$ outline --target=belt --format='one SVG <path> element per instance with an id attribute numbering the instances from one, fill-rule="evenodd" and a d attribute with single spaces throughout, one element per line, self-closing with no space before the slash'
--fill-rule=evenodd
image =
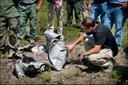
<path id="1" fill-rule="evenodd" d="M 35 3 L 36 2 L 32 3 L 26 3 L 20 2 L 20 5 L 30 5 Z"/>
<path id="2" fill-rule="evenodd" d="M 95 3 L 102 3 L 107 2 L 107 0 L 94 0 Z"/>
<path id="3" fill-rule="evenodd" d="M 115 7 L 121 6 L 119 5 L 121 4 L 110 3 L 107 4 Z"/>

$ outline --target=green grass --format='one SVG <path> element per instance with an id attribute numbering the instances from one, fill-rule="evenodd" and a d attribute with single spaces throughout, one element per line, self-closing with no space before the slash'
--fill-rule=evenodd
<path id="1" fill-rule="evenodd" d="M 52 74 L 51 70 L 47 70 L 49 71 L 41 72 L 43 73 L 39 74 L 39 76 L 42 80 L 44 82 L 48 82 L 49 84 L 52 80 Z"/>
<path id="2" fill-rule="evenodd" d="M 113 72 L 109 74 L 109 79 L 112 84 L 116 84 L 118 81 L 118 83 L 121 82 L 121 73 L 118 71 L 111 71 Z"/>
<path id="3" fill-rule="evenodd" d="M 126 22 L 127 23 L 125 23 L 123 36 L 122 43 L 122 47 L 124 47 L 124 48 L 128 46 L 128 18 Z"/>
<path id="4" fill-rule="evenodd" d="M 60 73 L 58 79 L 57 84 L 59 85 L 63 84 L 65 79 L 64 74 Z"/>

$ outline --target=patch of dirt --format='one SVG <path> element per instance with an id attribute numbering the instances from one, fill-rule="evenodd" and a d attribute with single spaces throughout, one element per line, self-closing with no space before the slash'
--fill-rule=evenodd
<path id="1" fill-rule="evenodd" d="M 36 74 L 38 75 L 33 77 L 27 76 L 23 77 L 25 78 L 19 79 L 17 78 L 15 74 L 14 69 L 13 63 L 10 59 L 6 58 L 1 58 L 0 61 L 0 83 L 1 85 L 6 84 L 108 84 L 127 83 L 128 85 L 128 77 L 125 76 L 128 75 L 128 55 L 126 55 L 127 51 L 125 54 L 124 49 L 120 50 L 117 56 L 115 57 L 114 57 L 116 61 L 116 67 L 115 67 L 113 72 L 111 73 L 106 73 L 101 70 L 96 70 L 99 68 L 95 67 L 91 68 L 91 69 L 86 66 L 87 65 L 82 65 L 77 59 L 77 55 L 80 53 L 84 52 L 84 50 L 83 46 L 77 45 L 74 50 L 70 53 L 67 59 L 68 61 L 69 59 L 70 63 L 67 63 L 64 67 L 62 71 L 58 71 L 54 70 L 51 69 L 50 71 L 52 75 L 48 74 L 45 76 L 45 78 L 49 76 L 48 75 L 50 75 L 50 78 L 47 81 L 42 78 L 44 77 L 40 77 L 44 75 L 43 72 L 39 74 Z M 115 74 L 114 75 L 114 71 L 116 71 L 120 72 L 120 76 Z"/>

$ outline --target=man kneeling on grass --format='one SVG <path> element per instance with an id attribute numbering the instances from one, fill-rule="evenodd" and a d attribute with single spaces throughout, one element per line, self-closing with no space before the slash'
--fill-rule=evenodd
<path id="1" fill-rule="evenodd" d="M 103 71 L 107 72 L 111 72 L 113 68 L 113 57 L 117 55 L 118 51 L 117 45 L 113 36 L 111 32 L 107 27 L 100 23 L 96 24 L 92 18 L 88 17 L 84 19 L 82 23 L 82 26 L 85 31 L 85 33 L 78 38 L 75 42 L 69 45 L 67 45 L 67 48 L 70 53 L 78 43 L 79 44 L 81 41 L 85 40 L 85 51 L 86 49 L 85 55 L 81 55 L 79 56 L 80 62 L 81 60 L 84 64 L 84 62 L 89 61 L 93 64 L 98 66 L 108 68 Z M 93 35 L 93 38 L 89 38 L 89 35 Z"/>

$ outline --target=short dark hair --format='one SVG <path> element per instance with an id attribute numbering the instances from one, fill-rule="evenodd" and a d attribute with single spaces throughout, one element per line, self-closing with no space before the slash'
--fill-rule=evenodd
<path id="1" fill-rule="evenodd" d="M 95 24 L 94 20 L 90 17 L 86 17 L 82 22 L 82 25 L 86 27 L 87 28 L 89 28 L 95 26 Z"/>

